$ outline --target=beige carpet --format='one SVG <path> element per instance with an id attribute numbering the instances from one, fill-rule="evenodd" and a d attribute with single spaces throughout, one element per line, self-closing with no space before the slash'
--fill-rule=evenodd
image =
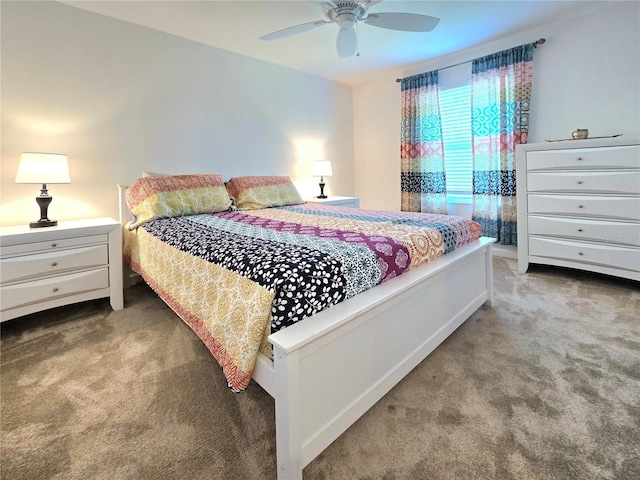
<path id="1" fill-rule="evenodd" d="M 549 267 L 533 267 L 527 275 L 519 275 L 514 260 L 495 258 L 495 308 L 482 308 L 331 446 L 304 469 L 305 479 L 640 479 L 640 292 L 639 283 Z M 126 309 L 112 313 L 107 301 L 101 300 L 45 312 L 2 324 L 1 359 L 1 471 L 3 479 L 270 479 L 276 477 L 274 401 L 253 381 L 248 390 L 238 395 L 228 391 L 219 366 L 193 333 L 143 284 L 125 292 Z"/>

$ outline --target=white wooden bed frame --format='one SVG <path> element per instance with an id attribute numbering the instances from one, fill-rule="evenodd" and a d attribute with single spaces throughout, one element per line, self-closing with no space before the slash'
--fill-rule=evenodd
<path id="1" fill-rule="evenodd" d="M 277 467 L 279 479 L 302 479 L 303 468 L 307 465 L 424 359 L 482 305 L 492 306 L 493 299 L 492 238 L 482 238 L 312 316 L 313 320 L 300 322 L 269 336 L 273 349 L 273 360 L 260 354 L 252 378 L 275 399 Z M 124 197 L 125 185 L 120 185 L 120 219 L 123 226 L 130 217 Z"/>

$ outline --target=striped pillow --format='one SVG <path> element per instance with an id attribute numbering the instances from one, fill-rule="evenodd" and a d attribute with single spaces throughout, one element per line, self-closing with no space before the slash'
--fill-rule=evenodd
<path id="1" fill-rule="evenodd" d="M 232 178 L 226 185 L 228 193 L 235 201 L 235 205 L 238 210 L 248 210 L 300 204 L 304 203 L 298 191 L 288 176 L 247 176 Z"/>
<path id="2" fill-rule="evenodd" d="M 222 176 L 218 174 L 194 174 L 190 175 L 160 176 L 140 178 L 126 190 L 126 200 L 134 219 L 126 225 L 131 230 L 154 219 L 204 213 L 211 213 L 229 210 L 231 206 L 231 201 L 224 185 Z"/>

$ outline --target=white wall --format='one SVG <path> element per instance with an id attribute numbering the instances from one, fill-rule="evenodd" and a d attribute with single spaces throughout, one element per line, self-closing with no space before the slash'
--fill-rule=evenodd
<path id="1" fill-rule="evenodd" d="M 317 179 L 310 177 L 310 162 L 315 159 L 331 159 L 335 176 L 326 179 L 328 194 L 354 195 L 352 94 L 351 87 L 54 2 L 0 2 L 1 7 L 1 85 L 2 89 L 0 225 L 24 224 L 38 219 L 39 211 L 34 199 L 39 192 L 37 185 L 18 185 L 14 182 L 21 151 L 67 153 L 70 165 L 71 185 L 49 185 L 54 200 L 49 209 L 50 218 L 59 220 L 103 216 L 118 217 L 117 183 L 129 184 L 140 176 L 142 169 L 171 173 L 216 172 L 226 177 L 256 174 L 290 175 L 304 195 L 317 195 Z"/>
<path id="2" fill-rule="evenodd" d="M 400 87 L 395 79 L 469 60 L 545 37 L 546 43 L 534 51 L 534 70 L 529 143 L 542 142 L 548 139 L 570 138 L 571 132 L 577 128 L 588 128 L 591 136 L 620 134 L 635 139 L 640 138 L 640 1 L 614 5 L 603 2 L 602 11 L 567 22 L 548 25 L 541 29 L 522 33 L 511 38 L 465 51 L 424 64 L 416 65 L 401 71 L 389 72 L 354 88 L 355 187 L 363 208 L 400 210 Z"/>
<path id="3" fill-rule="evenodd" d="M 530 143 L 566 137 L 576 128 L 589 128 L 592 136 L 619 133 L 636 138 L 640 136 L 640 2 L 609 6 L 605 1 L 600 12 L 489 44 L 395 72 L 386 72 L 355 88 L 350 87 L 54 2 L 1 2 L 1 82 L 2 87 L 0 225 L 21 224 L 37 219 L 37 186 L 13 183 L 21 151 L 63 152 L 69 156 L 72 184 L 49 186 L 54 199 L 49 216 L 58 220 L 106 215 L 118 218 L 116 184 L 133 182 L 143 168 L 170 173 L 219 172 L 226 177 L 245 174 L 289 174 L 306 196 L 316 194 L 317 181 L 309 176 L 311 159 L 332 159 L 334 176 L 327 179 L 328 194 L 360 196 L 363 208 L 400 209 L 400 90 L 395 78 L 443 67 L 545 37 L 547 42 L 535 51 Z"/>

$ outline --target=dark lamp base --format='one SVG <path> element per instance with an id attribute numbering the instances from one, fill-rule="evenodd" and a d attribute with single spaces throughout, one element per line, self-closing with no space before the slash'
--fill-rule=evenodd
<path id="1" fill-rule="evenodd" d="M 319 183 L 320 191 L 320 195 L 316 198 L 323 199 L 328 197 L 324 194 L 324 191 L 325 183 L 323 178 L 321 175 L 321 179 Z"/>
<path id="2" fill-rule="evenodd" d="M 40 219 L 36 222 L 32 222 L 29 224 L 30 228 L 34 228 L 51 227 L 57 225 L 57 221 L 48 219 L 48 206 L 52 201 L 52 197 L 48 193 L 46 184 L 42 184 L 42 187 L 40 195 L 36 197 L 36 202 L 40 208 Z"/>
<path id="3" fill-rule="evenodd" d="M 30 225 L 29 223 L 30 228 L 34 228 L 49 227 L 56 226 L 58 222 L 55 220 L 51 220 L 45 219 L 47 220 L 41 220 L 34 222 L 30 222 Z"/>

